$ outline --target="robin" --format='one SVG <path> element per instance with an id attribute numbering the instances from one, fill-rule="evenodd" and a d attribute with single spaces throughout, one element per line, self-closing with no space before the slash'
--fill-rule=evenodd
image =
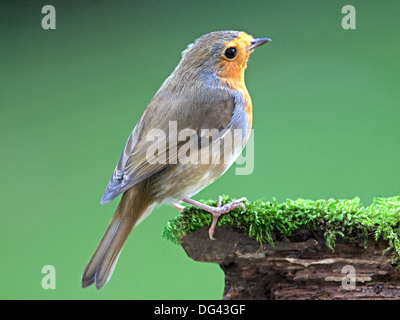
<path id="1" fill-rule="evenodd" d="M 242 150 L 249 136 L 252 123 L 252 103 L 244 81 L 244 74 L 249 56 L 255 48 L 271 40 L 267 38 L 255 39 L 244 32 L 230 31 L 219 31 L 206 34 L 199 38 L 182 53 L 182 58 L 175 70 L 165 81 L 148 105 L 138 123 L 127 140 L 117 165 L 102 197 L 101 204 L 108 203 L 122 193 L 120 202 L 92 258 L 84 270 L 82 276 L 82 289 L 94 283 L 97 289 L 101 289 L 111 276 L 124 243 L 132 229 L 151 213 L 155 206 L 162 204 L 169 204 L 181 209 L 180 202 L 185 202 L 203 209 L 212 214 L 212 223 L 208 233 L 212 240 L 218 219 L 221 215 L 239 207 L 245 208 L 243 198 L 221 206 L 221 198 L 216 207 L 205 205 L 190 198 L 217 179 L 230 167 Z M 149 151 L 154 145 L 154 140 L 148 138 L 151 131 L 158 130 L 166 134 L 160 141 L 169 141 L 159 147 L 155 153 Z M 241 133 L 232 135 L 240 139 L 230 139 L 228 143 L 232 152 L 226 152 L 226 148 L 221 147 L 220 142 L 233 131 Z M 175 124 L 176 133 L 189 129 L 185 139 L 172 139 L 171 123 Z M 187 159 L 187 153 L 194 150 L 199 152 L 189 158 L 197 161 L 180 161 L 180 157 Z M 210 130 L 217 130 L 217 138 L 206 133 Z M 165 161 L 158 161 L 160 157 Z"/>

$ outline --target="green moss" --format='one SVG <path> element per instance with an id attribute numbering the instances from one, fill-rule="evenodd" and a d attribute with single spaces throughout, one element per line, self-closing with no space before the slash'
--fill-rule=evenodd
<path id="1" fill-rule="evenodd" d="M 306 227 L 316 230 L 323 230 L 327 246 L 333 250 L 337 237 L 349 237 L 357 242 L 364 241 L 365 246 L 370 235 L 374 235 L 376 240 L 382 238 L 390 243 L 387 250 L 392 250 L 396 256 L 400 256 L 400 196 L 388 198 L 376 198 L 370 206 L 363 208 L 359 198 L 348 200 L 331 199 L 325 200 L 289 200 L 279 204 L 275 199 L 271 202 L 260 200 L 245 203 L 246 214 L 240 207 L 224 215 L 219 219 L 218 226 L 226 224 L 240 228 L 251 237 L 262 243 L 267 242 L 273 245 L 272 232 L 283 238 L 290 236 L 302 227 Z M 179 245 L 181 239 L 185 234 L 210 225 L 211 221 L 211 214 L 187 204 L 183 214 L 176 217 L 168 222 L 163 232 L 163 237 Z M 213 206 L 217 205 L 217 201 L 208 200 L 201 202 Z M 232 201 L 229 197 L 223 196 L 223 204 Z"/>

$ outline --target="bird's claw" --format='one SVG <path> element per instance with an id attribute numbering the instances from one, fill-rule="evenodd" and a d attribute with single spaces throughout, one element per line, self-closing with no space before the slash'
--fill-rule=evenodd
<path id="1" fill-rule="evenodd" d="M 217 207 L 215 207 L 211 210 L 209 211 L 212 215 L 212 221 L 211 225 L 209 229 L 209 236 L 211 240 L 215 240 L 214 236 L 215 230 L 218 220 L 221 215 L 229 212 L 239 207 L 243 209 L 244 213 L 246 212 L 246 208 L 244 204 L 241 202 L 246 202 L 247 198 L 244 197 L 233 201 L 227 204 L 223 205 L 222 204 L 222 197 L 220 196 L 218 200 Z"/>

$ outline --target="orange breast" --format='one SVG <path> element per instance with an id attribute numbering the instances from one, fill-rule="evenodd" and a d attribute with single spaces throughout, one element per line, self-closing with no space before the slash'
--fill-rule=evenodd
<path id="1" fill-rule="evenodd" d="M 247 122 L 249 126 L 249 132 L 252 126 L 253 115 L 252 112 L 252 101 L 250 96 L 243 82 L 243 85 L 233 87 L 230 85 L 231 88 L 242 93 L 243 96 L 245 101 L 244 108 L 247 115 Z"/>
<path id="2" fill-rule="evenodd" d="M 242 31 L 236 38 L 225 43 L 225 48 L 233 47 L 237 49 L 237 56 L 232 60 L 221 58 L 219 65 L 218 77 L 224 82 L 233 90 L 238 91 L 242 94 L 245 100 L 245 106 L 244 104 L 245 111 L 248 117 L 247 120 L 249 127 L 249 133 L 252 125 L 252 104 L 251 99 L 244 82 L 244 73 L 250 53 L 248 49 L 253 38 Z"/>
<path id="3" fill-rule="evenodd" d="M 227 84 L 232 90 L 239 91 L 243 96 L 246 102 L 244 107 L 248 117 L 247 121 L 249 125 L 249 129 L 251 129 L 252 123 L 252 103 L 251 98 L 249 94 L 245 85 L 244 78 L 244 67 L 233 63 L 224 63 L 224 68 L 219 72 L 219 76 L 221 80 Z"/>
<path id="4" fill-rule="evenodd" d="M 230 75 L 222 74 L 220 72 L 220 77 L 232 90 L 239 91 L 243 96 L 245 100 L 245 103 L 244 108 L 248 117 L 247 121 L 249 125 L 249 130 L 251 129 L 253 116 L 252 115 L 252 103 L 251 98 L 249 94 L 245 85 L 243 77 L 232 77 L 230 73 Z M 237 75 L 241 73 L 233 73 Z"/>
<path id="5" fill-rule="evenodd" d="M 247 115 L 248 116 L 249 130 L 251 129 L 252 125 L 253 116 L 252 111 L 252 103 L 251 98 L 247 90 L 247 88 L 244 93 L 244 96 L 246 100 L 246 103 L 244 107 Z"/>

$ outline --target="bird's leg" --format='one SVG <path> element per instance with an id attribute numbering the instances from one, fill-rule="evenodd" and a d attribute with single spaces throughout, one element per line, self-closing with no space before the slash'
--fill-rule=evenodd
<path id="1" fill-rule="evenodd" d="M 246 213 L 246 208 L 242 202 L 246 201 L 248 200 L 244 197 L 221 206 L 222 198 L 223 197 L 219 197 L 218 203 L 216 207 L 209 206 L 196 201 L 188 197 L 184 197 L 182 201 L 186 202 L 206 211 L 212 214 L 212 222 L 209 231 L 209 236 L 211 240 L 216 240 L 213 236 L 215 232 L 215 228 L 217 224 L 219 218 L 222 214 L 227 213 L 233 210 L 238 207 L 241 207 Z"/>
<path id="2" fill-rule="evenodd" d="M 184 209 L 184 206 L 181 205 L 177 203 L 172 204 L 170 205 L 175 208 L 181 212 L 182 213 Z"/>

